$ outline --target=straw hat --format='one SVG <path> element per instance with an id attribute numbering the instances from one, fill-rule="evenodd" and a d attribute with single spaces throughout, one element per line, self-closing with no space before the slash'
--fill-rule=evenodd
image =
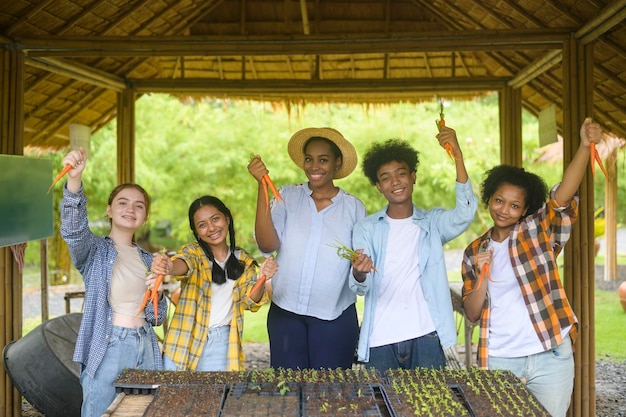
<path id="1" fill-rule="evenodd" d="M 356 167 L 358 158 L 356 150 L 352 144 L 338 131 L 331 128 L 324 127 L 322 128 L 307 128 L 297 131 L 291 138 L 288 143 L 288 153 L 297 166 L 303 168 L 304 160 L 304 145 L 311 137 L 320 137 L 328 139 L 337 145 L 342 154 L 342 164 L 339 169 L 334 173 L 333 179 L 339 179 L 348 176 Z"/>

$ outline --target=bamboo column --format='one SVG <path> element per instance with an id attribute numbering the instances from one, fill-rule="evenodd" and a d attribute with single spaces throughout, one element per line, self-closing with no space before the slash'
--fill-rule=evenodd
<path id="1" fill-rule="evenodd" d="M 605 281 L 617 280 L 618 276 L 617 269 L 617 216 L 618 214 L 617 209 L 618 205 L 617 196 L 618 185 L 617 174 L 617 153 L 619 148 L 616 146 L 609 154 L 605 161 L 608 177 L 605 183 L 605 202 L 604 206 L 605 226 L 605 254 L 604 277 Z"/>
<path id="2" fill-rule="evenodd" d="M 135 90 L 128 88 L 117 94 L 117 166 L 118 184 L 121 184 L 135 181 Z"/>
<path id="3" fill-rule="evenodd" d="M 522 167 L 522 118 L 521 89 L 505 86 L 499 93 L 500 142 L 500 159 L 502 163 L 519 167 Z"/>
<path id="4" fill-rule="evenodd" d="M 579 320 L 579 333 L 575 348 L 575 371 L 574 390 L 568 416 L 583 417 L 595 416 L 595 364 L 594 293 L 595 289 L 594 242 L 594 188 L 593 179 L 589 167 L 579 189 L 580 204 L 578 220 L 573 229 L 571 238 L 564 250 L 564 286 L 569 300 Z M 563 75 L 563 138 L 563 162 L 565 167 L 572 160 L 580 142 L 580 127 L 586 116 L 592 116 L 593 96 L 593 43 L 584 45 L 573 36 L 564 44 Z"/>
<path id="5" fill-rule="evenodd" d="M 24 79 L 24 57 L 22 52 L 0 49 L 0 154 L 23 155 Z M 0 247 L 0 344 L 3 348 L 8 343 L 21 337 L 22 333 L 22 275 L 13 257 L 10 247 Z M 17 417 L 21 416 L 21 397 L 18 392 L 13 386 L 3 367 L 0 367 L 0 415 Z"/>

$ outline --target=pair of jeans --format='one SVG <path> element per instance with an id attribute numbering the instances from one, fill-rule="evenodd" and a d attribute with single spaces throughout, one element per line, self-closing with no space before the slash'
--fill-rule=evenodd
<path id="1" fill-rule="evenodd" d="M 566 415 L 571 399 L 574 381 L 574 361 L 571 340 L 568 334 L 559 346 L 554 349 L 523 357 L 512 358 L 488 357 L 488 369 L 509 370 L 526 384 L 527 389 L 533 394 L 551 416 L 556 417 L 562 417 Z"/>
<path id="2" fill-rule="evenodd" d="M 197 365 L 195 371 L 225 371 L 227 366 L 227 362 L 229 343 L 229 338 L 230 326 L 228 325 L 208 329 L 209 333 L 201 355 Z M 168 355 L 163 354 L 164 370 L 177 370 L 176 365 Z"/>
<path id="3" fill-rule="evenodd" d="M 376 347 L 370 348 L 369 361 L 366 367 L 370 368 L 374 368 L 381 372 L 391 369 L 411 369 L 422 368 L 441 369 L 445 367 L 446 363 L 446 359 L 437 332 L 435 331 L 420 337 L 404 341 Z"/>
<path id="4" fill-rule="evenodd" d="M 116 397 L 116 391 L 113 383 L 118 376 L 125 368 L 133 369 L 156 370 L 151 337 L 155 337 L 150 328 L 151 324 L 147 323 L 142 327 L 138 328 L 128 328 L 116 326 L 112 326 L 112 334 L 104 357 L 93 378 L 89 376 L 82 364 L 80 378 L 83 394 L 83 400 L 81 411 L 81 417 L 101 417 Z"/>

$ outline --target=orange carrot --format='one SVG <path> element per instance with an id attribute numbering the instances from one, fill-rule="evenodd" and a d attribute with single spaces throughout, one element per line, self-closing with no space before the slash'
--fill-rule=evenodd
<path id="1" fill-rule="evenodd" d="M 439 132 L 441 131 L 442 127 L 446 126 L 445 125 L 445 122 L 443 108 L 443 101 L 441 101 L 440 106 L 440 117 L 439 119 L 435 121 Z M 444 148 L 451 159 L 455 159 L 453 151 L 452 145 L 448 143 L 444 143 Z"/>
<path id="2" fill-rule="evenodd" d="M 480 272 L 480 275 L 477 283 L 472 290 L 471 290 L 466 294 L 469 294 L 476 290 L 483 284 L 485 277 L 489 280 L 489 281 L 494 282 L 492 278 L 491 280 L 490 273 L 490 265 L 489 263 L 485 263 L 482 268 Z"/>
<path id="3" fill-rule="evenodd" d="M 269 196 L 267 188 L 268 188 L 267 182 L 264 175 L 264 177 L 262 179 L 262 187 L 264 195 L 266 208 L 266 214 L 268 213 L 269 209 Z"/>
<path id="4" fill-rule="evenodd" d="M 275 199 L 280 200 L 284 202 L 285 201 L 284 199 L 278 190 L 273 183 L 269 176 L 269 174 L 266 174 L 263 178 L 272 191 L 274 195 Z"/>
<path id="5" fill-rule="evenodd" d="M 68 163 L 69 164 L 66 164 L 62 171 L 59 173 L 50 186 L 47 192 L 48 195 L 49 193 L 56 183 L 74 167 L 72 165 Z"/>
<path id="6" fill-rule="evenodd" d="M 159 298 L 158 289 L 162 283 L 164 278 L 164 274 L 158 274 L 156 278 L 155 283 L 153 287 L 151 297 L 154 308 L 154 313 L 155 315 L 156 321 L 158 324 L 158 304 Z"/>
<path id="7" fill-rule="evenodd" d="M 594 142 L 590 142 L 590 146 L 591 168 L 594 179 L 596 178 L 595 167 L 595 163 L 597 162 L 605 176 L 608 180 L 608 175 L 603 165 L 602 160 L 596 148 L 596 143 Z"/>
<path id="8" fill-rule="evenodd" d="M 149 289 L 147 289 L 144 294 L 141 305 L 135 316 L 136 317 L 144 310 L 146 306 L 148 301 L 151 297 L 151 290 Z"/>
<path id="9" fill-rule="evenodd" d="M 266 281 L 266 277 L 265 275 L 261 275 L 261 276 L 257 281 L 251 290 L 249 294 L 246 299 L 247 300 L 249 300 L 250 299 L 252 294 L 256 292 L 258 289 L 264 285 Z"/>

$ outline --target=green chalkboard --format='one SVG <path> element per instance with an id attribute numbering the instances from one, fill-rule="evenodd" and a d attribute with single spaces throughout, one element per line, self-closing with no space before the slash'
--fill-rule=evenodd
<path id="1" fill-rule="evenodd" d="M 0 247 L 41 239 L 47 238 L 53 235 L 53 196 L 47 192 L 52 180 L 52 161 L 48 160 L 9 155 L 0 155 Z"/>

